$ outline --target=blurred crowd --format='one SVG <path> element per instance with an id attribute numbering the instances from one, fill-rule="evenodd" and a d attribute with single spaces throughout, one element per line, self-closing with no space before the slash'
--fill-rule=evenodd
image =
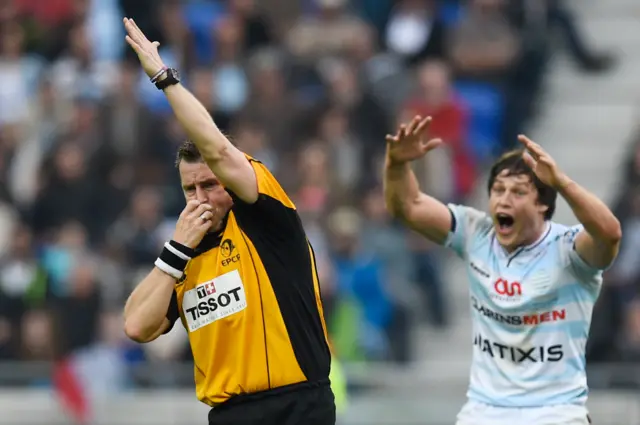
<path id="1" fill-rule="evenodd" d="M 604 286 L 600 301 L 594 314 L 594 323 L 591 337 L 589 354 L 593 362 L 640 363 L 640 262 L 636 256 L 640 250 L 640 129 L 638 129 L 630 141 L 624 163 L 621 168 L 620 183 L 613 207 L 623 227 L 623 240 L 618 258 L 607 274 L 607 285 Z M 628 382 L 631 378 L 622 376 L 618 378 Z M 640 387 L 640 383 L 636 379 L 634 384 Z"/>
<path id="2" fill-rule="evenodd" d="M 141 347 L 123 340 L 120 311 L 129 291 L 152 265 L 184 205 L 174 161 L 176 148 L 185 137 L 161 92 L 148 82 L 124 42 L 121 16 L 131 16 L 151 40 L 158 40 L 165 63 L 179 69 L 184 81 L 238 147 L 267 164 L 296 203 L 316 252 L 331 337 L 338 356 L 348 360 L 384 360 L 402 363 L 412 360 L 411 327 L 422 321 L 443 329 L 448 321 L 446 286 L 442 281 L 441 252 L 388 218 L 381 192 L 381 170 L 385 135 L 393 132 L 398 122 L 414 114 L 433 115 L 432 135 L 445 139 L 446 146 L 416 165 L 422 187 L 444 201 L 463 202 L 474 190 L 479 171 L 497 154 L 513 146 L 515 135 L 534 119 L 552 46 L 551 32 L 560 33 L 579 69 L 591 72 L 605 71 L 614 59 L 586 48 L 573 16 L 562 0 L 161 0 L 0 0 L 0 339 L 0 360 L 50 360 L 73 354 L 105 366 L 99 371 L 114 380 L 113 364 L 190 359 L 185 333 L 179 327 L 157 342 Z M 620 275 L 637 277 L 637 265 L 632 259 Z M 632 228 L 639 210 L 637 193 L 627 223 Z"/>

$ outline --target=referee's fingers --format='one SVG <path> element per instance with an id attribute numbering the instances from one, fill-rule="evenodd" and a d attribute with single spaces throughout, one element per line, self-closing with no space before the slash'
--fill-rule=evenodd
<path id="1" fill-rule="evenodd" d="M 203 203 L 199 205 L 189 214 L 189 217 L 194 218 L 200 217 L 201 215 L 207 211 L 209 211 L 212 209 L 211 205 L 204 203 Z"/>
<path id="2" fill-rule="evenodd" d="M 199 216 L 199 217 L 203 222 L 211 220 L 213 217 L 213 212 L 209 211 L 206 211 Z"/>
<path id="3" fill-rule="evenodd" d="M 186 206 L 182 214 L 185 216 L 190 214 L 191 213 L 196 210 L 196 209 L 200 204 L 201 203 L 197 200 L 192 200 L 188 201 Z"/>

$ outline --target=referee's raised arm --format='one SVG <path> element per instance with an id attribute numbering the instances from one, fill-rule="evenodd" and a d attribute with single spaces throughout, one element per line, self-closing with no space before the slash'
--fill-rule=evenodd
<path id="1" fill-rule="evenodd" d="M 144 70 L 151 80 L 158 88 L 164 92 L 173 110 L 176 117 L 189 137 L 196 145 L 205 162 L 211 169 L 222 184 L 242 200 L 248 203 L 254 203 L 258 198 L 258 189 L 255 172 L 253 168 L 243 153 L 235 147 L 219 129 L 204 106 L 183 86 L 179 82 L 179 77 L 176 71 L 165 66 L 158 52 L 159 43 L 149 41 L 132 19 L 124 18 L 123 22 L 127 33 L 126 41 L 136 53 Z"/>

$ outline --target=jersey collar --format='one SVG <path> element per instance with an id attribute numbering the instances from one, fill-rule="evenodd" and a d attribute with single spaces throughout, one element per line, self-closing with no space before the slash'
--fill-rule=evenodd
<path id="1" fill-rule="evenodd" d="M 210 250 L 219 246 L 222 240 L 223 235 L 228 221 L 229 213 L 226 214 L 224 218 L 219 232 L 214 232 L 208 233 L 204 236 L 202 240 L 195 250 L 197 256 L 201 255 Z"/>
<path id="2" fill-rule="evenodd" d="M 545 229 L 540 237 L 534 243 L 527 245 L 519 247 L 514 251 L 512 253 L 508 253 L 499 243 L 496 238 L 494 233 L 493 237 L 494 243 L 498 245 L 499 250 L 508 261 L 512 260 L 516 257 L 525 254 L 531 253 L 541 246 L 547 238 L 551 232 L 552 226 L 550 221 L 547 221 Z"/>

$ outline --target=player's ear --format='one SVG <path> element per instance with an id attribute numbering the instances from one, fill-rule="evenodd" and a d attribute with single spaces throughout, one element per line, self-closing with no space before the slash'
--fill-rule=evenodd
<path id="1" fill-rule="evenodd" d="M 549 210 L 549 206 L 542 203 L 538 200 L 537 203 L 537 209 L 540 214 L 545 215 L 548 210 Z"/>

